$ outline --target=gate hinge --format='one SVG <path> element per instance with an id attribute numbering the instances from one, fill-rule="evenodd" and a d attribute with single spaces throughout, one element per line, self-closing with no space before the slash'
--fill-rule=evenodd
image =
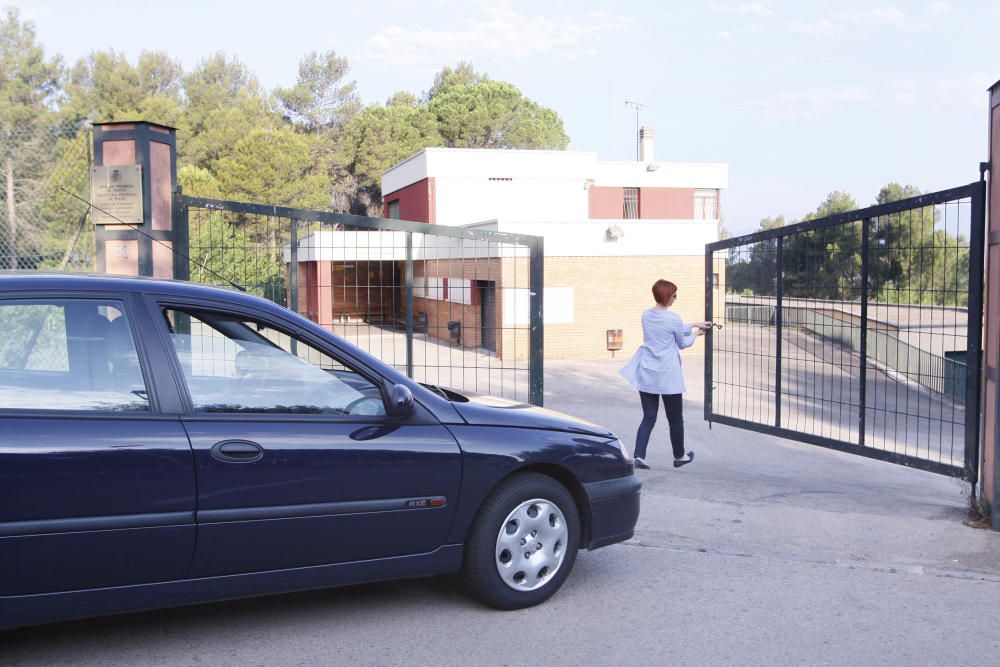
<path id="1" fill-rule="evenodd" d="M 991 171 L 992 165 L 991 161 L 987 161 L 983 162 L 980 162 L 979 166 L 979 170 L 981 179 L 987 171 Z"/>

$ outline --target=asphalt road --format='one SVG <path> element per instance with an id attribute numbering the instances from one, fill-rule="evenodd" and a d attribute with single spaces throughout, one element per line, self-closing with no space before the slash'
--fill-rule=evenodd
<path id="1" fill-rule="evenodd" d="M 670 467 L 665 422 L 655 428 L 649 459 L 654 469 L 644 473 L 643 509 L 635 540 L 580 556 L 564 589 L 543 606 L 516 612 L 493 612 L 462 596 L 451 578 L 411 580 L 49 625 L 0 634 L 0 665 L 506 665 L 528 667 L 559 665 L 718 665 L 997 664 L 1000 651 L 994 620 L 1000 612 L 1000 535 L 963 525 L 968 488 L 956 480 L 716 425 L 710 432 L 701 417 L 698 357 L 685 358 L 689 391 L 686 412 L 689 447 L 697 451 L 696 463 L 677 470 Z M 638 402 L 616 375 L 622 359 L 603 362 L 548 362 L 547 405 L 608 425 L 630 441 L 640 418 Z"/>

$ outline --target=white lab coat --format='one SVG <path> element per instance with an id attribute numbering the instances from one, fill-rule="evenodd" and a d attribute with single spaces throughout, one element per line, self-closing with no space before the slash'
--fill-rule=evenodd
<path id="1" fill-rule="evenodd" d="M 679 350 L 687 348 L 694 344 L 696 337 L 692 332 L 692 325 L 685 325 L 678 315 L 670 311 L 654 307 L 642 313 L 643 343 L 637 350 L 629 362 L 620 370 L 620 374 L 636 389 L 643 392 L 658 394 L 680 394 L 686 391 L 683 377 Z"/>

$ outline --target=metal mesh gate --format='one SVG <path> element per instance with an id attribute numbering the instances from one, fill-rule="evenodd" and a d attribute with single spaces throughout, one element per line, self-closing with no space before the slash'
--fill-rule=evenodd
<path id="1" fill-rule="evenodd" d="M 538 237 L 313 211 L 178 196 L 175 208 L 179 230 L 187 229 L 191 281 L 235 285 L 295 310 L 420 382 L 542 404 L 542 241 Z"/>
<path id="2" fill-rule="evenodd" d="M 976 481 L 978 476 L 979 400 L 985 187 L 980 183 L 722 241 L 706 247 L 706 316 L 720 326 L 707 335 L 705 419 Z"/>

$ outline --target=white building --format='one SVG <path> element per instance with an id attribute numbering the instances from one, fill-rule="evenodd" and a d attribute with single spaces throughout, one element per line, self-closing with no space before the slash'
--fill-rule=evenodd
<path id="1" fill-rule="evenodd" d="M 384 217 L 453 226 L 471 226 L 505 232 L 539 235 L 545 238 L 545 357 L 608 357 L 608 331 L 621 330 L 626 351 L 641 343 L 640 312 L 652 304 L 651 283 L 662 277 L 678 284 L 678 311 L 688 320 L 703 318 L 705 274 L 704 245 L 718 239 L 721 190 L 728 186 L 728 165 L 654 162 L 652 129 L 642 128 L 640 161 L 601 161 L 591 152 L 426 148 L 382 174 Z M 453 263 L 417 277 L 425 284 L 459 284 L 472 287 L 471 305 L 481 310 L 460 315 L 470 332 L 486 328 L 487 323 L 511 324 L 515 315 L 503 312 L 505 300 L 488 291 L 524 288 L 524 284 L 510 285 L 501 270 L 485 281 Z M 437 330 L 434 297 L 428 295 L 414 307 L 429 314 L 433 329 Z M 478 335 L 467 337 L 469 346 L 486 346 Z M 436 270 L 456 275 L 431 275 Z M 456 318 L 451 310 L 443 318 Z"/>

